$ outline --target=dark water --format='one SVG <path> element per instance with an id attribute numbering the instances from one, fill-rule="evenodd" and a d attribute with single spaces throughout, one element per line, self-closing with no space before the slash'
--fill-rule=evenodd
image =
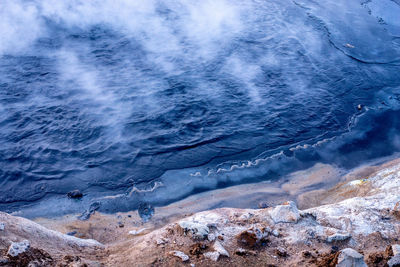
<path id="1" fill-rule="evenodd" d="M 372 159 L 391 155 L 400 149 L 400 3 L 394 0 L 352 1 L 266 1 L 190 0 L 144 1 L 32 1 L 6 0 L 0 2 L 0 172 L 0 210 L 12 212 L 22 210 L 24 216 L 55 215 L 87 209 L 94 202 L 100 202 L 100 210 L 111 212 L 135 209 L 143 203 L 162 205 L 197 192 L 235 184 L 273 179 L 290 172 L 323 162 L 349 169 Z M 86 194 L 81 202 L 66 199 L 66 193 L 78 188 Z M 363 105 L 362 111 L 357 109 L 358 103 Z"/>

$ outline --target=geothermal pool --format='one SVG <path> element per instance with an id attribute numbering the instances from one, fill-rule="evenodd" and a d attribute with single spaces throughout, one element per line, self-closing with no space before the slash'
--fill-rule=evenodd
<path id="1" fill-rule="evenodd" d="M 292 172 L 311 167 L 319 161 L 347 170 L 374 159 L 392 155 L 400 150 L 400 2 L 396 0 L 345 1 L 217 0 L 192 1 L 180 0 L 85 1 L 81 0 L 46 1 L 32 0 L 2 0 L 0 7 L 0 210 L 18 213 L 27 217 L 60 215 L 81 212 L 93 206 L 104 212 L 134 210 L 142 205 L 161 206 L 197 193 L 238 184 L 271 181 Z M 65 195 L 76 188 L 85 194 L 81 201 L 69 199 Z"/>

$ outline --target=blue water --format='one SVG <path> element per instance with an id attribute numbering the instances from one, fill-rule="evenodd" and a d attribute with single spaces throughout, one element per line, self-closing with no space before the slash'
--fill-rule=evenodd
<path id="1" fill-rule="evenodd" d="M 25 216 L 57 215 L 86 210 L 93 202 L 100 203 L 100 210 L 110 212 L 136 209 L 140 204 L 163 205 L 197 192 L 243 183 L 276 179 L 287 173 L 323 162 L 349 169 L 372 159 L 391 155 L 400 149 L 400 2 L 392 0 L 346 1 L 314 1 L 310 0 L 288 1 L 169 0 L 101 1 L 65 0 L 61 1 L 17 0 L 2 0 L 0 7 L 0 209 L 8 212 L 34 210 L 33 214 L 26 211 Z M 68 200 L 66 193 L 75 189 L 81 190 L 85 196 L 81 201 Z"/>

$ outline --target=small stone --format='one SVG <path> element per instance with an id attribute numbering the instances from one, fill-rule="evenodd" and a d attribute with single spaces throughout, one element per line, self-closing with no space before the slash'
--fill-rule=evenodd
<path id="1" fill-rule="evenodd" d="M 338 259 L 337 267 L 367 267 L 366 263 L 364 262 L 364 258 L 362 254 L 359 253 L 353 249 L 349 248 L 348 248 L 341 250 Z"/>
<path id="2" fill-rule="evenodd" d="M 256 234 L 251 231 L 247 231 L 249 230 L 245 231 L 244 231 L 237 236 L 237 242 L 242 245 L 249 247 L 254 247 L 256 244 L 258 240 Z"/>
<path id="3" fill-rule="evenodd" d="M 241 256 L 253 255 L 254 256 L 258 254 L 254 251 L 248 250 L 242 248 L 238 248 L 235 252 L 236 255 Z"/>
<path id="4" fill-rule="evenodd" d="M 194 238 L 199 239 L 204 239 L 208 236 L 209 230 L 209 228 L 205 225 L 195 222 L 185 221 L 181 221 L 180 223 L 179 221 L 179 226 L 183 229 L 185 233 L 191 233 Z"/>
<path id="5" fill-rule="evenodd" d="M 167 243 L 167 242 L 168 241 L 163 238 L 159 238 L 161 239 L 157 239 L 156 242 L 157 245 L 161 245 Z"/>
<path id="6" fill-rule="evenodd" d="M 390 247 L 392 247 L 393 255 L 395 255 L 400 254 L 400 246 L 399 244 L 395 244 Z"/>
<path id="7" fill-rule="evenodd" d="M 246 255 L 246 251 L 248 251 L 242 248 L 238 248 L 235 252 L 235 254 L 240 255 L 241 256 Z"/>
<path id="8" fill-rule="evenodd" d="M 134 235 L 132 236 L 138 235 L 146 230 L 147 230 L 147 228 L 143 228 L 138 230 L 133 230 L 129 231 L 129 235 Z"/>
<path id="9" fill-rule="evenodd" d="M 288 255 L 285 249 L 280 247 L 278 247 L 277 249 L 276 247 L 275 254 L 278 256 L 283 257 L 287 257 Z"/>
<path id="10" fill-rule="evenodd" d="M 339 247 L 336 246 L 332 246 L 331 249 L 331 254 L 333 254 L 339 251 Z"/>
<path id="11" fill-rule="evenodd" d="M 258 208 L 261 209 L 265 209 L 270 207 L 270 205 L 266 202 L 259 202 L 258 204 Z"/>
<path id="12" fill-rule="evenodd" d="M 219 241 L 215 241 L 214 246 L 213 244 L 213 249 L 221 255 L 223 256 L 230 257 L 228 251 L 223 247 Z"/>
<path id="13" fill-rule="evenodd" d="M 283 205 L 279 205 L 275 207 L 271 212 L 270 210 L 270 215 L 272 219 L 275 223 L 296 223 L 300 218 L 300 214 L 295 203 L 293 201 L 289 201 Z"/>
<path id="14" fill-rule="evenodd" d="M 350 234 L 346 233 L 340 234 L 342 233 L 336 233 L 332 235 L 331 235 L 326 238 L 326 241 L 330 243 L 330 242 L 337 241 L 342 241 L 350 238 L 351 236 Z"/>
<path id="15" fill-rule="evenodd" d="M 398 255 L 394 255 L 387 263 L 389 267 L 400 267 L 400 254 L 396 254 Z"/>
<path id="16" fill-rule="evenodd" d="M 278 237 L 280 236 L 280 233 L 275 229 L 271 232 L 273 236 Z"/>
<path id="17" fill-rule="evenodd" d="M 118 222 L 118 226 L 121 228 L 125 227 L 124 226 L 124 224 L 122 222 Z"/>
<path id="18" fill-rule="evenodd" d="M 183 261 L 181 262 L 185 262 L 189 260 L 189 256 L 184 253 L 180 251 L 171 251 L 170 254 L 171 255 L 179 258 Z"/>
<path id="19" fill-rule="evenodd" d="M 82 192 L 81 192 L 78 190 L 75 190 L 68 192 L 67 195 L 69 198 L 76 199 L 82 198 L 83 196 Z"/>
<path id="20" fill-rule="evenodd" d="M 211 233 L 212 234 L 208 234 L 207 239 L 211 242 L 215 240 L 216 239 L 215 235 Z"/>
<path id="21" fill-rule="evenodd" d="M 23 253 L 29 250 L 30 246 L 30 242 L 27 240 L 25 240 L 21 242 L 12 242 L 8 250 L 7 254 L 11 256 L 11 257 L 15 257 L 22 253 Z"/>
<path id="22" fill-rule="evenodd" d="M 0 223 L 0 231 L 4 231 L 5 227 L 5 223 L 1 222 Z"/>
<path id="23" fill-rule="evenodd" d="M 208 258 L 216 262 L 217 261 L 218 261 L 220 254 L 217 252 L 209 252 L 202 254 L 207 258 Z"/>
<path id="24" fill-rule="evenodd" d="M 66 235 L 73 236 L 77 234 L 77 231 L 73 231 L 66 233 Z"/>
<path id="25" fill-rule="evenodd" d="M 250 228 L 250 229 L 244 231 L 237 235 L 236 237 L 238 244 L 248 247 L 254 247 L 257 245 L 263 244 L 267 241 L 268 231 L 264 231 L 263 229 L 254 228 Z"/>

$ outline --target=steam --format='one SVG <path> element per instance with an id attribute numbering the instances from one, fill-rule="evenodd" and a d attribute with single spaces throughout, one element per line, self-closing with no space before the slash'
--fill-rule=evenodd
<path id="1" fill-rule="evenodd" d="M 49 22 L 65 28 L 86 30 L 93 26 L 104 25 L 124 34 L 129 38 L 133 37 L 141 41 L 149 52 L 163 53 L 182 50 L 182 43 L 188 42 L 196 48 L 200 48 L 207 44 L 217 44 L 239 33 L 242 28 L 241 21 L 241 8 L 240 4 L 224 0 L 191 1 L 187 0 L 177 1 L 138 0 L 132 1 L 125 0 L 107 1 L 96 0 L 92 1 L 74 0 L 60 1 L 54 0 L 40 1 L 4 0 L 0 5 L 0 32 L 2 36 L 2 41 L 0 45 L 0 54 L 20 52 L 32 45 L 38 39 L 47 35 Z M 200 52 L 204 57 L 210 49 L 206 48 Z"/>
<path id="2" fill-rule="evenodd" d="M 24 2 L 17 0 L 5 0 L 0 3 L 0 33 L 1 37 L 0 48 L 0 55 L 7 54 L 22 53 L 32 45 L 37 38 L 45 34 L 45 30 L 42 25 L 42 20 L 36 4 L 29 2 Z"/>

